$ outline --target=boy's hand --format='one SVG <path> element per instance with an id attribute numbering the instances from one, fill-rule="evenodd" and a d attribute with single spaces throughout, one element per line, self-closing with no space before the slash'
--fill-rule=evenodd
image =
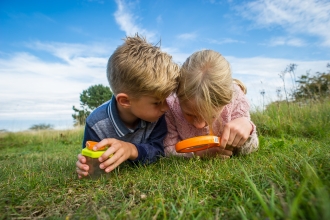
<path id="1" fill-rule="evenodd" d="M 110 172 L 113 170 L 122 163 L 128 159 L 133 160 L 137 158 L 138 156 L 138 151 L 135 145 L 131 143 L 118 140 L 119 139 L 110 138 L 106 138 L 108 139 L 104 139 L 94 146 L 93 150 L 97 150 L 105 146 L 109 146 L 109 147 L 99 158 L 100 163 L 101 161 L 100 167 L 101 169 L 105 169 L 105 172 Z"/>
<path id="2" fill-rule="evenodd" d="M 89 166 L 86 163 L 86 159 L 83 155 L 79 154 L 77 158 L 78 158 L 78 161 L 76 163 L 76 169 L 78 176 L 79 180 L 80 179 L 88 175 Z"/>
<path id="3" fill-rule="evenodd" d="M 248 118 L 244 117 L 242 117 L 233 120 L 226 124 L 223 131 L 221 139 L 221 147 L 225 148 L 225 146 L 227 150 L 228 146 L 228 145 L 232 147 L 241 147 L 246 141 L 249 137 L 253 127 Z"/>

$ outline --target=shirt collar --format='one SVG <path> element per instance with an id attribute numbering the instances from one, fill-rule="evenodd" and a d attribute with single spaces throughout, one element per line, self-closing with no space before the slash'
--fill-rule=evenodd
<path id="1" fill-rule="evenodd" d="M 112 123 L 116 132 L 119 137 L 122 137 L 128 134 L 128 133 L 132 133 L 138 129 L 146 127 L 147 123 L 146 121 L 140 119 L 138 124 L 136 128 L 134 130 L 126 127 L 122 120 L 121 119 L 118 111 L 116 97 L 113 95 L 108 106 L 108 113 L 110 120 Z"/>

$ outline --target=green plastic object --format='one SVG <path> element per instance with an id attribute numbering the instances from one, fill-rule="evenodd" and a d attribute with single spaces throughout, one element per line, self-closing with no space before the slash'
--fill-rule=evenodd
<path id="1" fill-rule="evenodd" d="M 82 155 L 85 156 L 92 158 L 98 158 L 106 151 L 95 151 L 89 150 L 87 147 L 82 150 Z"/>

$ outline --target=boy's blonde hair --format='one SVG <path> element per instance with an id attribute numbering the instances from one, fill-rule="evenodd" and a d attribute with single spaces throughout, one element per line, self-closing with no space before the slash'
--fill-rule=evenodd
<path id="1" fill-rule="evenodd" d="M 195 101 L 197 109 L 194 110 L 210 125 L 212 124 L 213 118 L 219 114 L 219 111 L 222 107 L 231 102 L 233 94 L 233 82 L 238 84 L 241 88 L 246 90 L 242 82 L 238 80 L 233 80 L 230 65 L 226 59 L 219 53 L 212 50 L 202 50 L 192 54 L 182 65 L 180 72 L 181 77 L 178 88 L 177 93 L 178 98 L 182 103 L 191 100 Z"/>
<path id="2" fill-rule="evenodd" d="M 163 100 L 173 92 L 177 88 L 179 72 L 179 66 L 172 61 L 172 57 L 166 53 L 161 51 L 160 47 L 149 44 L 144 37 L 140 37 L 137 33 L 134 37 L 126 37 L 124 44 L 123 44 L 116 49 L 108 61 L 107 70 L 107 76 L 112 92 L 116 95 L 119 93 L 126 93 L 135 98 L 137 98 L 143 95 L 153 95 L 162 100 Z"/>

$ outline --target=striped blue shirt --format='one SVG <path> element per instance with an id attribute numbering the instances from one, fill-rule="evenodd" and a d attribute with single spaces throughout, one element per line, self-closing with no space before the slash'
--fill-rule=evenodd
<path id="1" fill-rule="evenodd" d="M 164 114 L 158 121 L 152 123 L 140 120 L 136 128 L 132 129 L 126 127 L 120 118 L 115 97 L 113 95 L 112 99 L 103 104 L 97 108 L 87 117 L 86 122 L 83 142 L 82 144 L 84 149 L 87 140 L 98 142 L 106 138 L 113 138 L 134 144 L 138 151 L 138 157 L 133 161 L 134 163 L 147 164 L 155 162 L 159 157 L 164 156 L 164 150 L 163 141 L 167 133 L 167 128 Z"/>

